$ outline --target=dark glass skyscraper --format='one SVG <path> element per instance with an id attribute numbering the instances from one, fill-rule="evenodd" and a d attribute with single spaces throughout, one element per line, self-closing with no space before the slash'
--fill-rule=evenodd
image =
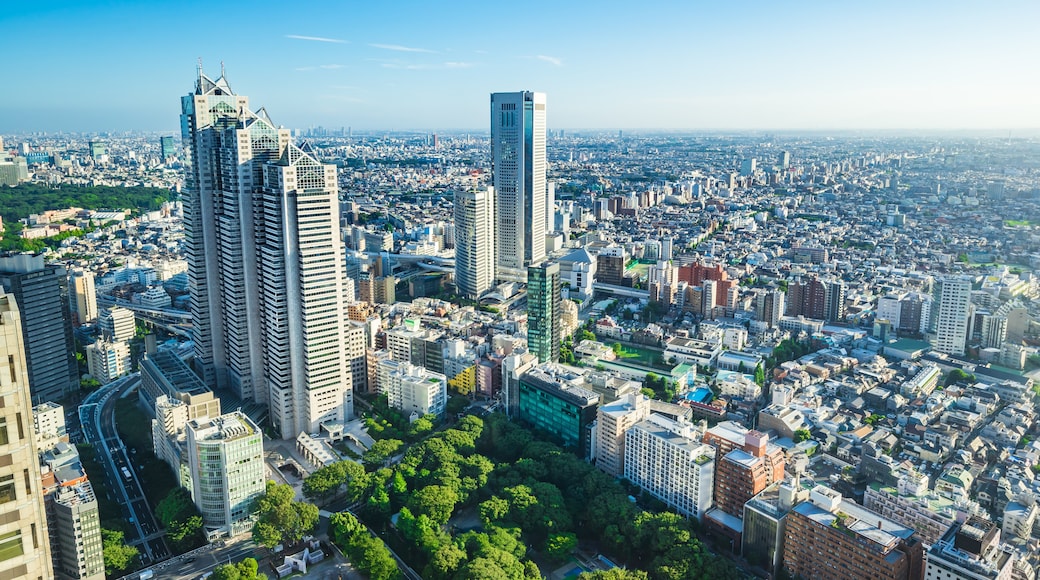
<path id="1" fill-rule="evenodd" d="M 540 363 L 557 361 L 560 353 L 561 333 L 560 313 L 561 315 L 560 272 L 559 263 L 543 262 L 541 265 L 528 267 L 528 285 L 527 289 L 528 311 L 528 343 L 530 351 L 537 356 Z"/>

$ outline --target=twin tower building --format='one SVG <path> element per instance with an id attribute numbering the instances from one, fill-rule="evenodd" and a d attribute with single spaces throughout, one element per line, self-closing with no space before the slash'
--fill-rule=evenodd
<path id="1" fill-rule="evenodd" d="M 286 440 L 304 432 L 317 432 L 321 423 L 342 421 L 353 416 L 352 379 L 346 344 L 348 291 L 335 166 L 322 164 L 308 145 L 294 145 L 289 130 L 276 126 L 263 108 L 251 110 L 248 97 L 234 94 L 223 75 L 215 81 L 199 71 L 194 93 L 182 97 L 182 139 L 190 155 L 190 169 L 186 172 L 185 229 L 196 370 L 209 385 L 233 391 L 239 399 L 267 405 L 273 430 Z M 545 94 L 523 92 L 492 94 L 493 189 L 460 194 L 456 210 L 458 266 L 458 285 L 462 294 L 478 297 L 497 280 L 525 281 L 527 267 L 544 259 L 546 226 L 552 204 L 546 182 Z"/>

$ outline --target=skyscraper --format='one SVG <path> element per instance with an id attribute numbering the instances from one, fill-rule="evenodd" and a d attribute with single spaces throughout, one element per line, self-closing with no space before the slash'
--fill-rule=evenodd
<path id="1" fill-rule="evenodd" d="M 95 278 L 93 272 L 86 270 L 77 270 L 70 275 L 70 310 L 73 324 L 78 326 L 92 323 L 98 318 L 98 309 L 96 299 Z"/>
<path id="2" fill-rule="evenodd" d="M 510 93 L 492 93 L 491 98 L 491 133 L 493 186 L 495 194 L 495 242 L 496 278 L 504 280 L 524 281 L 527 267 L 541 261 L 545 256 L 545 225 L 547 221 L 546 144 L 546 94 L 525 91 Z"/>
<path id="3" fill-rule="evenodd" d="M 160 138 L 160 150 L 161 160 L 165 162 L 176 154 L 176 148 L 173 136 L 164 136 Z"/>
<path id="4" fill-rule="evenodd" d="M 27 384 L 34 404 L 61 399 L 64 395 L 78 388 L 78 368 L 75 360 L 66 271 L 62 265 L 45 264 L 43 255 L 18 254 L 13 256 L 0 258 L 0 284 L 18 303 L 22 317 L 21 326 L 29 379 Z"/>
<path id="5" fill-rule="evenodd" d="M 940 352 L 959 356 L 964 354 L 968 328 L 968 323 L 972 308 L 971 301 L 972 279 L 965 276 L 951 276 L 936 280 L 933 289 L 933 308 L 929 328 L 929 337 L 934 348 Z"/>
<path id="6" fill-rule="evenodd" d="M 0 466 L 0 543 L 0 578 L 52 578 L 51 559 L 41 481 L 41 474 L 35 442 L 32 438 L 32 407 L 29 400 L 29 375 L 21 318 L 16 300 L 0 288 L 0 394 L 0 454 L 6 459 Z"/>
<path id="7" fill-rule="evenodd" d="M 250 111 L 247 97 L 234 95 L 223 76 L 214 81 L 199 72 L 195 93 L 182 97 L 182 140 L 188 145 L 191 167 L 186 180 L 185 224 L 196 365 L 208 385 L 231 388 L 241 400 L 268 403 L 272 422 L 283 438 L 296 437 L 301 431 L 316 432 L 322 420 L 341 421 L 352 414 L 350 366 L 344 351 L 345 316 L 345 269 L 338 217 L 336 167 L 319 163 L 308 145 L 294 146 L 289 130 L 276 128 L 264 110 Z"/>
<path id="8" fill-rule="evenodd" d="M 530 351 L 536 355 L 540 363 L 557 361 L 560 353 L 561 333 L 560 316 L 561 312 L 560 277 L 560 268 L 558 263 L 546 262 L 536 266 L 531 266 L 528 270 L 527 306 L 528 314 L 528 343 Z"/>
<path id="9" fill-rule="evenodd" d="M 454 205 L 455 227 L 455 279 L 459 294 L 469 299 L 476 300 L 492 287 L 494 280 L 494 224 L 493 217 L 494 189 L 489 187 L 485 190 L 461 191 L 456 192 Z"/>

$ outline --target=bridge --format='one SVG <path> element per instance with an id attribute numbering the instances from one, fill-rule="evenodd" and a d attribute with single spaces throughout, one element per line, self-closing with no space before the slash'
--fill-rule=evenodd
<path id="1" fill-rule="evenodd" d="M 593 285 L 594 290 L 623 297 L 632 298 L 649 299 L 649 291 L 599 282 L 595 282 Z"/>
<path id="2" fill-rule="evenodd" d="M 133 303 L 127 300 L 105 295 L 97 295 L 98 306 L 118 306 L 133 311 L 136 317 L 153 325 L 161 328 L 175 335 L 191 339 L 191 312 L 169 308 L 152 308 Z"/>

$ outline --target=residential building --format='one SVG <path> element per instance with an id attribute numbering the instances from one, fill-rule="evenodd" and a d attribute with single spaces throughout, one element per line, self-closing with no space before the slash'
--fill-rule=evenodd
<path id="1" fill-rule="evenodd" d="M 98 502 L 93 488 L 81 463 L 76 447 L 62 441 L 47 450 L 41 449 L 42 486 L 45 499 L 53 568 L 57 578 L 64 580 L 105 580 L 105 568 Z"/>
<path id="2" fill-rule="evenodd" d="M 971 301 L 972 279 L 966 276 L 950 276 L 936 280 L 933 289 L 933 312 L 930 320 L 928 336 L 935 350 L 942 353 L 959 356 L 964 355 L 968 332 L 969 320 L 972 308 Z"/>
<path id="3" fill-rule="evenodd" d="M 597 467 L 610 475 L 617 477 L 625 474 L 625 451 L 626 433 L 634 425 L 646 419 L 650 413 L 650 400 L 640 392 L 626 395 L 613 402 L 600 406 L 597 411 L 595 445 L 595 463 Z"/>
<path id="4" fill-rule="evenodd" d="M 48 541 L 48 528 L 41 483 L 41 472 L 36 444 L 26 423 L 33 414 L 29 396 L 30 374 L 28 368 L 21 314 L 15 297 L 0 290 L 0 453 L 5 459 L 0 467 L 0 545 L 0 578 L 52 578 L 51 549 Z"/>
<path id="5" fill-rule="evenodd" d="M 350 369 L 344 351 L 347 297 L 335 166 L 320 163 L 309 145 L 294 146 L 289 129 L 278 129 L 264 110 L 251 111 L 247 97 L 235 95 L 223 77 L 212 80 L 199 71 L 195 92 L 182 98 L 182 139 L 189 154 L 184 209 L 187 262 L 197 369 L 207 384 L 231 389 L 241 401 L 268 404 L 272 426 L 282 439 L 295 439 L 300 432 L 317 433 L 322 421 L 340 422 L 353 415 Z"/>
<path id="6" fill-rule="evenodd" d="M 735 517 L 742 517 L 745 503 L 768 486 L 783 479 L 786 462 L 783 450 L 777 446 L 769 443 L 768 435 L 758 431 L 750 431 L 745 434 L 742 447 L 728 452 L 718 460 L 715 482 L 715 503 L 719 509 Z"/>
<path id="7" fill-rule="evenodd" d="M 88 371 L 93 378 L 102 384 L 106 384 L 118 378 L 127 374 L 131 371 L 131 360 L 129 343 L 122 341 L 109 342 L 102 339 L 85 347 L 86 357 L 88 365 Z"/>
<path id="8" fill-rule="evenodd" d="M 1001 542 L 1001 532 L 994 523 L 978 517 L 973 517 L 965 521 L 951 524 L 941 538 L 931 546 L 927 553 L 927 562 L 924 576 L 926 580 L 1010 580 L 1015 577 L 1014 572 L 1016 558 L 1014 549 Z"/>
<path id="9" fill-rule="evenodd" d="M 562 341 L 560 318 L 561 311 L 560 276 L 560 268 L 558 263 L 547 262 L 529 268 L 528 273 L 527 307 L 528 317 L 528 344 L 530 349 L 538 358 L 539 362 L 556 362 L 559 358 L 561 339 Z"/>
<path id="10" fill-rule="evenodd" d="M 810 499 L 795 506 L 787 516 L 783 553 L 783 568 L 792 576 L 825 580 L 874 579 L 897 580 L 920 580 L 924 573 L 924 556 L 923 543 L 913 530 L 894 522 L 843 498 L 840 493 L 818 484 L 810 493 Z"/>
<path id="11" fill-rule="evenodd" d="M 98 319 L 98 325 L 103 340 L 115 342 L 122 341 L 128 341 L 134 337 L 136 332 L 136 318 L 134 312 L 126 308 L 118 307 L 111 307 L 113 308 L 102 309 Z"/>
<path id="12" fill-rule="evenodd" d="M 624 462 L 624 477 L 685 516 L 700 519 L 712 503 L 712 496 L 715 448 L 698 441 L 698 434 L 691 424 L 685 421 L 675 421 L 662 415 L 650 414 L 647 418 L 628 429 L 625 435 Z"/>
<path id="13" fill-rule="evenodd" d="M 94 273 L 88 270 L 75 270 L 70 275 L 69 285 L 70 311 L 72 323 L 77 326 L 94 323 L 98 317 L 98 308 L 96 298 L 95 278 Z"/>
<path id="14" fill-rule="evenodd" d="M 33 407 L 34 434 L 38 449 L 41 452 L 51 448 L 59 442 L 68 440 L 64 408 L 56 403 L 52 402 L 46 402 Z"/>
<path id="15" fill-rule="evenodd" d="M 477 300 L 492 287 L 495 277 L 494 207 L 495 201 L 494 189 L 490 187 L 484 190 L 456 191 L 454 203 L 455 231 L 455 282 L 460 295 L 471 300 Z"/>
<path id="16" fill-rule="evenodd" d="M 20 324 L 25 359 L 32 404 L 58 400 L 79 388 L 79 375 L 76 360 L 69 305 L 67 273 L 63 266 L 45 264 L 43 255 L 18 254 L 0 258 L 0 284 L 18 305 L 18 311 L 22 317 Z"/>
<path id="17" fill-rule="evenodd" d="M 954 522 L 957 510 L 956 503 L 929 490 L 929 479 L 926 475 L 913 471 L 901 476 L 896 487 L 886 486 L 879 482 L 873 482 L 866 487 L 863 504 L 866 508 L 894 521 L 917 531 L 923 542 L 930 545 L 936 543 Z"/>
<path id="18" fill-rule="evenodd" d="M 202 516 L 206 529 L 231 534 L 241 533 L 251 525 L 248 521 L 253 500 L 264 493 L 266 484 L 262 435 L 258 427 L 240 410 L 215 417 L 189 421 L 186 426 L 188 457 L 191 479 L 191 495 Z"/>
<path id="19" fill-rule="evenodd" d="M 546 178 L 546 97 L 544 93 L 525 92 L 491 93 L 491 139 L 492 183 L 495 195 L 494 220 L 494 242 L 497 279 L 524 282 L 528 266 L 541 262 L 546 255 L 545 246 L 548 192 Z"/>
<path id="20" fill-rule="evenodd" d="M 585 248 L 579 248 L 567 254 L 558 260 L 560 266 L 561 284 L 566 290 L 567 294 L 566 298 L 580 300 L 584 302 L 593 299 L 593 286 L 597 272 L 597 260 Z"/>
<path id="21" fill-rule="evenodd" d="M 394 360 L 387 359 L 379 362 L 379 393 L 387 396 L 389 406 L 399 410 L 405 415 L 414 419 L 429 414 L 443 417 L 447 400 L 447 380 L 443 374 L 430 371 L 420 366 Z"/>

